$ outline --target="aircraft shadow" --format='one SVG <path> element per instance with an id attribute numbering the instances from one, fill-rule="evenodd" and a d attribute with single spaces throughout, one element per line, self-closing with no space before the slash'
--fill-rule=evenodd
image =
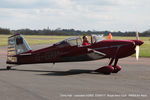
<path id="1" fill-rule="evenodd" d="M 9 71 L 5 68 L 1 68 L 0 71 Z"/>
<path id="2" fill-rule="evenodd" d="M 30 70 L 18 69 L 13 68 L 9 70 L 8 70 L 5 68 L 1 68 L 0 71 L 20 71 L 33 72 L 50 72 L 52 71 L 40 70 Z"/>
<path id="3" fill-rule="evenodd" d="M 88 70 L 78 69 L 73 69 L 66 71 L 55 71 L 41 70 L 31 70 L 17 69 L 13 68 L 10 70 L 5 69 L 7 68 L 4 68 L 0 69 L 0 71 L 18 71 L 31 72 L 44 72 L 44 74 L 38 74 L 36 75 L 41 75 L 54 76 L 64 76 L 71 75 L 84 74 L 103 74 L 101 73 L 97 73 L 92 70 Z"/>
<path id="4" fill-rule="evenodd" d="M 51 71 L 50 73 L 44 74 L 39 74 L 41 75 L 54 76 L 63 76 L 72 75 L 83 74 L 87 73 L 85 74 L 92 74 L 93 70 L 88 70 L 74 69 L 70 69 L 72 70 L 64 71 Z"/>

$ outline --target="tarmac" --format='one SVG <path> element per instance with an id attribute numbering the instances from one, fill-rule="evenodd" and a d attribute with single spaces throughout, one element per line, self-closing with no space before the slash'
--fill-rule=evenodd
<path id="1" fill-rule="evenodd" d="M 7 47 L 0 47 L 0 100 L 149 100 L 150 96 L 150 58 L 140 58 L 138 62 L 134 57 L 129 57 L 120 59 L 118 65 L 122 65 L 122 70 L 117 73 L 113 73 L 110 75 L 106 75 L 92 72 L 92 71 L 108 64 L 110 59 L 106 59 L 86 62 L 75 62 L 61 63 L 57 63 L 54 65 L 49 63 L 45 64 L 33 64 L 16 66 L 10 70 L 6 70 L 6 63 Z M 31 47 L 35 49 L 46 46 L 47 45 L 39 45 Z"/>

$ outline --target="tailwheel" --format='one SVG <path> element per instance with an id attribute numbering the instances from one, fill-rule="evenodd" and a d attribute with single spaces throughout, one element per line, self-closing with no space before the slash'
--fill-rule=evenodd
<path id="1" fill-rule="evenodd" d="M 100 68 L 95 70 L 95 72 L 97 72 L 109 75 L 110 74 L 114 71 L 114 67 L 110 65 L 106 66 L 104 66 Z"/>
<path id="2" fill-rule="evenodd" d="M 10 70 L 12 66 L 7 66 L 6 69 L 9 70 Z"/>
<path id="3" fill-rule="evenodd" d="M 117 73 L 121 70 L 121 66 L 117 65 L 116 66 L 112 66 L 114 67 L 114 71 L 111 73 Z"/>

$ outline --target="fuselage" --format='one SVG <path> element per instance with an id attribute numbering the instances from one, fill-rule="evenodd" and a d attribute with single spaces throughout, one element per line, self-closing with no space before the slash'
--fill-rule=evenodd
<path id="1" fill-rule="evenodd" d="M 96 60 L 104 58 L 111 58 L 115 57 L 119 59 L 120 58 L 128 57 L 129 56 L 135 53 L 135 49 L 136 45 L 140 45 L 144 43 L 143 42 L 139 40 L 102 40 L 102 41 L 95 43 L 92 44 L 87 46 L 78 45 L 74 46 L 66 45 L 62 46 L 55 44 L 51 46 L 37 50 L 31 51 L 24 53 L 16 55 L 14 56 L 17 57 L 17 63 L 13 63 L 16 64 L 24 64 L 41 63 L 50 63 L 75 61 L 85 61 Z M 98 55 L 98 57 L 96 53 L 93 53 L 93 50 L 98 52 L 101 53 L 102 53 L 102 55 Z M 92 50 L 89 50 L 90 49 Z"/>

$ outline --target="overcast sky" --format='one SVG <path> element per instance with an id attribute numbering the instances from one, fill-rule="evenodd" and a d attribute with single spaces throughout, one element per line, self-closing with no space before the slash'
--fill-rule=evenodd
<path id="1" fill-rule="evenodd" d="M 49 27 L 51 29 L 61 28 L 70 29 L 70 28 L 82 30 L 94 30 L 101 31 L 105 30 L 124 31 L 136 31 L 136 26 L 140 32 L 150 29 L 150 0 L 0 0 L 0 27 L 14 29 L 28 28 L 33 29 L 41 29 Z"/>

